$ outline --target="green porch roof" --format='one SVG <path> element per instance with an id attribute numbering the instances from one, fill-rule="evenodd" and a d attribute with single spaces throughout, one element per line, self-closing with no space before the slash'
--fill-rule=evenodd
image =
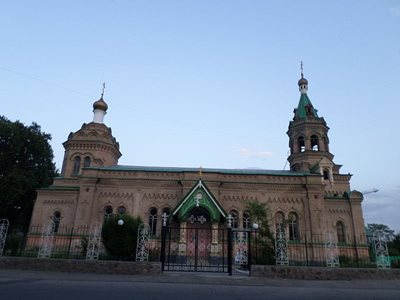
<path id="1" fill-rule="evenodd" d="M 178 214 L 180 220 L 182 220 L 188 216 L 188 213 L 197 207 L 201 207 L 206 209 L 209 213 L 211 218 L 214 222 L 218 222 L 221 216 L 225 218 L 228 216 L 225 211 L 203 181 L 200 179 L 185 196 L 179 204 L 175 208 L 172 213 L 173 215 Z M 196 199 L 200 194 L 200 198 Z"/>

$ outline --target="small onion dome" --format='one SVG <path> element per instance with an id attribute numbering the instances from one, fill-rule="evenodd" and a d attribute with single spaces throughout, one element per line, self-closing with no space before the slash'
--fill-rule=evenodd
<path id="1" fill-rule="evenodd" d="M 298 82 L 298 84 L 299 86 L 304 85 L 308 85 L 308 83 L 307 78 L 306 80 L 303 76 Z"/>
<path id="2" fill-rule="evenodd" d="M 107 111 L 108 107 L 107 103 L 104 101 L 102 97 L 100 99 L 93 103 L 93 107 L 95 111 L 96 109 L 100 110 Z"/>

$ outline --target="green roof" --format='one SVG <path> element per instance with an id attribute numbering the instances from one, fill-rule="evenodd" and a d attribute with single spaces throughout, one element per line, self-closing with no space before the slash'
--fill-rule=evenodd
<path id="1" fill-rule="evenodd" d="M 250 169 L 230 169 L 208 168 L 201 168 L 179 167 L 168 167 L 146 166 L 136 166 L 116 165 L 118 166 L 96 168 L 92 167 L 86 169 L 95 169 L 107 171 L 131 171 L 154 172 L 169 172 L 173 173 L 194 172 L 198 173 L 200 170 L 204 173 L 221 173 L 226 174 L 249 175 L 266 175 L 289 176 L 299 176 L 310 175 L 310 172 L 298 172 L 279 170 Z"/>
<path id="2" fill-rule="evenodd" d="M 196 207 L 202 207 L 206 209 L 209 213 L 213 221 L 219 221 L 221 214 L 225 219 L 228 215 L 208 188 L 202 180 L 200 179 L 185 196 L 182 200 L 176 207 L 172 213 L 174 215 L 178 213 L 179 217 L 181 220 L 186 217 L 189 212 Z M 201 194 L 201 200 L 196 201 L 195 194 Z"/>
<path id="3" fill-rule="evenodd" d="M 309 106 L 311 106 L 311 110 L 313 115 L 315 118 L 319 118 L 317 112 L 317 110 L 313 107 L 311 102 L 307 94 L 303 93 L 302 93 L 300 98 L 298 106 L 296 110 L 296 116 L 297 118 L 306 119 L 307 117 L 307 111 L 306 107 Z"/>
<path id="4" fill-rule="evenodd" d="M 58 186 L 52 185 L 46 188 L 42 188 L 39 190 L 64 190 L 73 191 L 77 191 L 81 188 L 77 186 Z"/>

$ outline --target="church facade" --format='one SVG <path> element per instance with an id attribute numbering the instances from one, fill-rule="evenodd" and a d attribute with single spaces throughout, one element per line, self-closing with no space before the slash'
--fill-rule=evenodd
<path id="1" fill-rule="evenodd" d="M 103 121 L 108 107 L 103 97 L 93 104 L 94 117 L 92 122 L 83 124 L 79 130 L 70 134 L 64 143 L 65 153 L 60 177 L 56 178 L 49 188 L 39 189 L 31 220 L 31 226 L 44 226 L 52 221 L 58 226 L 80 227 L 103 222 L 104 218 L 112 214 L 128 214 L 141 217 L 150 227 L 153 236 L 161 235 L 162 215 L 166 214 L 177 223 L 185 226 L 196 222 L 214 229 L 226 225 L 226 220 L 230 215 L 233 227 L 244 228 L 251 228 L 251 217 L 246 209 L 248 202 L 255 201 L 268 204 L 271 232 L 280 226 L 284 226 L 288 240 L 299 240 L 307 236 L 333 234 L 337 242 L 345 242 L 348 237 L 361 237 L 364 233 L 364 223 L 361 204 L 363 199 L 363 194 L 350 188 L 351 175 L 340 173 L 340 166 L 333 161 L 334 156 L 329 150 L 328 126 L 324 119 L 320 116 L 308 97 L 308 82 L 302 75 L 298 83 L 300 94 L 300 99 L 293 118 L 289 123 L 287 134 L 289 139 L 290 154 L 289 158 L 290 170 L 260 170 L 127 166 L 117 164 L 121 154 L 118 143 L 111 130 Z"/>

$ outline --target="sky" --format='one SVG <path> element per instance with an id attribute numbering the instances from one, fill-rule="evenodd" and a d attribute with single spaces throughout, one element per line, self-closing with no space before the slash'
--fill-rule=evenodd
<path id="1" fill-rule="evenodd" d="M 324 117 L 329 127 L 330 151 L 335 155 L 334 162 L 343 165 L 341 172 L 353 174 L 351 188 L 364 192 L 376 187 L 379 192 L 364 194 L 363 209 L 366 223 L 383 223 L 400 232 L 400 164 L 398 159 L 400 140 L 396 134 L 399 130 L 400 94 L 400 0 L 277 1 L 237 0 L 160 0 L 14 1 L 1 0 L 0 5 L 0 113 L 12 121 L 18 120 L 26 124 L 38 123 L 44 132 L 51 134 L 56 166 L 61 169 L 64 150 L 62 146 L 68 135 L 93 119 L 92 103 L 100 98 L 104 81 L 106 86 L 104 97 L 109 107 L 104 123 L 112 128 L 123 155 L 118 164 L 126 165 L 219 168 L 253 168 L 278 170 L 287 169 L 288 144 L 287 129 L 300 97 L 297 84 L 300 77 L 300 61 L 304 62 L 304 75 L 309 81 L 308 95 L 319 115 Z"/>

